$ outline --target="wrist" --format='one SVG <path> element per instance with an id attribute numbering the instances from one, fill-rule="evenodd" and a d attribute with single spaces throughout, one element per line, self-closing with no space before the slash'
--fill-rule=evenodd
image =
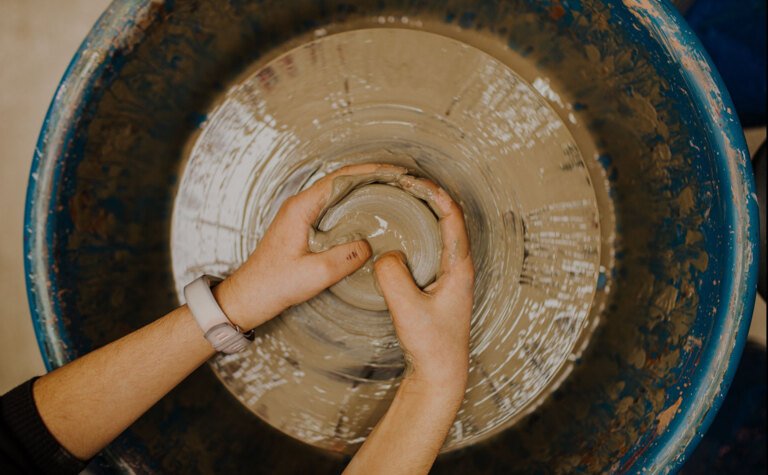
<path id="1" fill-rule="evenodd" d="M 460 357 L 458 354 L 454 354 L 452 358 L 444 358 L 439 361 L 421 361 L 409 356 L 409 352 L 406 352 L 406 359 L 408 363 L 405 379 L 409 380 L 441 392 L 452 394 L 463 394 L 466 388 L 469 370 L 469 356 Z"/>
<path id="2" fill-rule="evenodd" d="M 249 331 L 257 326 L 261 323 L 256 321 L 254 313 L 250 312 L 241 294 L 238 289 L 235 281 L 231 276 L 215 286 L 212 290 L 213 295 L 220 307 L 231 323 L 237 326 L 243 331 Z"/>
<path id="3" fill-rule="evenodd" d="M 400 392 L 409 397 L 415 397 L 427 399 L 432 403 L 441 403 L 448 406 L 459 406 L 463 400 L 467 382 L 467 375 L 456 374 L 452 377 L 435 377 L 422 375 L 417 370 L 404 377 L 400 386 Z"/>

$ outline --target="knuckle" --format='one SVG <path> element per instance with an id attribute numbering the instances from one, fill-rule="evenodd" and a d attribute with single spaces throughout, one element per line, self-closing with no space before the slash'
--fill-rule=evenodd
<path id="1" fill-rule="evenodd" d="M 326 282 L 334 280 L 337 273 L 336 271 L 337 267 L 333 261 L 327 259 L 319 261 L 317 268 L 317 273 L 320 279 Z"/>
<path id="2" fill-rule="evenodd" d="M 445 191 L 441 191 L 444 196 L 444 204 L 447 209 L 451 214 L 455 214 L 460 217 L 463 217 L 463 211 L 459 204 L 454 201 Z"/>
<path id="3" fill-rule="evenodd" d="M 352 244 L 347 255 L 347 261 L 355 260 L 366 259 L 370 256 L 370 248 L 368 244 L 364 241 L 357 241 Z"/>
<path id="4" fill-rule="evenodd" d="M 299 219 L 304 220 L 311 212 L 310 206 L 303 200 L 297 194 L 286 199 L 280 209 L 279 214 L 290 219 Z"/>
<path id="5" fill-rule="evenodd" d="M 326 183 L 330 182 L 334 179 L 341 176 L 348 175 L 352 172 L 354 166 L 350 165 L 346 165 L 333 171 L 321 179 L 323 181 Z"/>
<path id="6" fill-rule="evenodd" d="M 456 202 L 448 192 L 448 191 L 441 187 L 439 187 L 437 192 L 439 196 L 446 205 L 456 209 L 460 209 Z"/>
<path id="7" fill-rule="evenodd" d="M 446 191 L 440 188 L 437 193 L 437 198 L 436 200 L 439 207 L 446 217 L 449 216 L 456 216 L 463 219 L 463 212 L 461 208 L 450 196 Z"/>
<path id="8" fill-rule="evenodd" d="M 424 178 L 418 178 L 417 181 L 423 186 L 438 194 L 443 193 L 444 193 L 444 190 L 432 180 Z"/>
<path id="9" fill-rule="evenodd" d="M 283 203 L 281 207 L 281 211 L 285 212 L 283 213 L 288 213 L 295 209 L 297 206 L 298 199 L 295 195 L 294 196 L 288 197 Z"/>

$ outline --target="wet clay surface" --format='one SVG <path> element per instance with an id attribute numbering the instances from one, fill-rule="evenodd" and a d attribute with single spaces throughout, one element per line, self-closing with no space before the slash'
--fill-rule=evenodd
<path id="1" fill-rule="evenodd" d="M 380 162 L 397 164 L 442 186 L 463 207 L 477 275 L 471 335 L 471 367 L 465 399 L 443 449 L 449 450 L 481 441 L 515 422 L 555 388 L 567 373 L 569 355 L 580 350 L 594 326 L 590 311 L 600 266 L 600 232 L 598 206 L 591 179 L 572 134 L 535 88 L 506 65 L 475 48 L 443 36 L 414 30 L 373 28 L 323 36 L 260 65 L 237 81 L 212 111 L 192 144 L 174 207 L 172 246 L 175 278 L 178 289 L 199 272 L 228 274 L 247 258 L 283 200 L 339 167 L 349 163 Z M 354 451 L 388 407 L 405 366 L 383 299 L 376 292 L 369 266 L 310 301 L 291 308 L 258 330 L 254 346 L 241 354 L 217 357 L 211 362 L 218 377 L 245 406 L 274 427 L 318 447 L 349 453 Z M 394 234 L 382 236 L 405 252 L 419 286 L 434 279 L 439 236 L 430 209 L 414 197 L 430 199 L 404 177 L 365 177 L 336 183 L 339 201 L 322 217 L 312 241 L 314 249 L 383 230 L 375 215 L 395 223 Z M 355 188 L 359 184 L 377 180 L 391 183 Z M 376 199 L 386 188 L 388 198 Z"/>
<path id="2" fill-rule="evenodd" d="M 398 251 L 404 254 L 409 269 L 417 285 L 423 288 L 435 280 L 439 268 L 442 243 L 436 217 L 425 202 L 415 196 L 429 196 L 426 190 L 412 192 L 417 181 L 410 175 L 380 172 L 374 174 L 359 176 L 344 176 L 335 178 L 329 204 L 322 212 L 317 226 L 310 231 L 309 247 L 312 252 L 322 252 L 336 245 L 356 240 L 366 240 L 371 247 L 372 257 L 358 270 L 330 288 L 331 292 L 344 302 L 361 309 L 377 311 L 386 310 L 387 306 L 375 281 L 373 263 L 381 255 L 390 251 Z"/>
<path id="3" fill-rule="evenodd" d="M 654 28 L 665 2 L 415 1 L 191 0 L 183 2 L 113 1 L 58 94 L 38 149 L 30 182 L 28 278 L 41 347 L 54 368 L 137 329 L 178 305 L 179 288 L 201 272 L 226 274 L 248 257 L 281 201 L 342 164 L 363 161 L 396 162 L 440 182 L 466 210 L 479 281 L 473 321 L 471 387 L 435 473 L 663 473 L 671 470 L 718 396 L 740 310 L 731 282 L 745 283 L 743 261 L 731 259 L 745 233 L 743 182 L 723 179 L 723 158 L 737 175 L 746 157 L 722 146 L 728 121 L 734 121 L 695 55 L 681 60 L 672 50 L 684 46 Z M 288 312 L 261 333 L 259 342 L 235 359 L 217 358 L 186 379 L 97 458 L 105 473 L 340 473 L 348 459 L 331 451 L 347 451 L 376 421 L 396 385 L 402 361 L 385 312 L 349 311 L 332 293 Z M 563 202 L 561 184 L 572 174 L 592 186 L 597 203 L 600 239 L 597 287 L 585 325 L 568 354 L 570 336 L 552 340 L 543 322 L 568 329 L 567 320 L 541 302 L 530 290 L 558 286 L 544 257 L 563 253 L 559 234 L 538 224 L 570 221 L 550 210 L 542 221 L 534 198 L 539 187 Z M 311 47 L 282 57 L 289 50 L 337 32 L 383 27 L 437 33 L 494 57 L 489 63 L 453 53 L 448 66 L 434 66 L 447 56 L 430 46 L 424 63 L 425 42 L 397 43 L 362 62 L 357 58 L 370 38 L 335 48 Z M 581 154 L 585 175 L 576 160 L 537 170 L 562 152 L 539 143 L 566 144 L 561 130 L 541 131 L 548 114 L 540 101 L 553 110 Z M 568 353 L 542 392 L 536 392 L 559 354 Z M 505 148 L 509 130 L 495 113 L 522 127 Z M 398 66 L 403 58 L 424 71 L 419 77 Z M 497 437 L 482 438 L 487 428 L 498 427 Z M 494 81 L 493 70 L 514 70 Z M 516 182 L 513 172 L 535 170 Z"/>

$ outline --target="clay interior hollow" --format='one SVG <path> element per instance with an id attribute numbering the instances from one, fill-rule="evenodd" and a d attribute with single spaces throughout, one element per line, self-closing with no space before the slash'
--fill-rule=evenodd
<path id="1" fill-rule="evenodd" d="M 431 200 L 431 192 L 410 175 L 382 172 L 359 176 L 341 176 L 335 179 L 331 199 L 310 236 L 310 251 L 321 252 L 339 244 L 365 239 L 372 248 L 372 257 L 359 269 L 330 288 L 332 293 L 350 305 L 367 310 L 379 311 L 388 309 L 374 276 L 374 261 L 380 256 L 390 251 L 399 251 L 404 255 L 409 269 L 417 285 L 423 288 L 435 280 L 439 267 L 442 242 L 434 206 L 427 205 Z"/>

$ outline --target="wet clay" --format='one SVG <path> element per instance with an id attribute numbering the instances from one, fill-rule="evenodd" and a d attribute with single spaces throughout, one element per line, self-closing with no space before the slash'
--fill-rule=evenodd
<path id="1" fill-rule="evenodd" d="M 430 192 L 409 175 L 386 172 L 379 172 L 360 176 L 341 176 L 334 179 L 333 190 L 327 207 L 321 214 L 318 224 L 310 232 L 309 245 L 311 252 L 322 252 L 334 246 L 356 240 L 366 240 L 372 248 L 372 256 L 362 267 L 333 286 L 329 290 L 346 303 L 362 309 L 377 311 L 386 310 L 387 306 L 375 280 L 373 265 L 376 258 L 389 251 L 399 251 L 405 256 L 408 267 L 417 285 L 422 288 L 434 281 L 439 267 L 442 244 L 434 206 L 430 209 L 427 204 L 416 196 L 428 198 Z"/>
<path id="2" fill-rule="evenodd" d="M 319 37 L 258 65 L 235 83 L 211 112 L 192 143 L 174 208 L 172 245 L 175 280 L 179 288 L 201 273 L 228 275 L 248 258 L 285 200 L 347 164 L 379 162 L 403 166 L 412 175 L 431 179 L 449 193 L 464 211 L 475 272 L 475 287 L 470 337 L 470 366 L 466 395 L 442 450 L 446 451 L 477 443 L 510 426 L 535 408 L 566 376 L 574 356 L 595 325 L 589 315 L 601 266 L 601 228 L 595 189 L 576 139 L 543 97 L 543 81 L 526 81 L 506 64 L 478 49 L 445 36 L 415 30 L 370 28 Z M 368 277 L 359 281 L 366 292 L 356 292 L 351 280 L 293 307 L 257 330 L 255 344 L 242 353 L 212 358 L 212 370 L 242 404 L 273 427 L 316 447 L 352 454 L 389 406 L 406 367 L 389 314 L 371 298 L 361 304 L 351 294 L 379 298 Z M 325 244 L 376 233 L 381 227 L 355 211 L 369 209 L 370 193 L 398 192 L 382 201 L 416 199 L 411 221 L 424 227 L 416 209 L 426 216 L 430 196 L 405 177 L 367 177 L 335 181 L 335 201 L 317 224 Z M 414 246 L 407 260 L 420 286 L 433 279 L 434 270 L 421 274 L 421 252 Z M 533 67 L 523 58 L 517 58 L 520 70 Z M 423 238 L 424 249 L 440 249 Z M 402 219 L 402 209 L 386 220 Z M 436 233 L 413 228 L 425 236 Z"/>

